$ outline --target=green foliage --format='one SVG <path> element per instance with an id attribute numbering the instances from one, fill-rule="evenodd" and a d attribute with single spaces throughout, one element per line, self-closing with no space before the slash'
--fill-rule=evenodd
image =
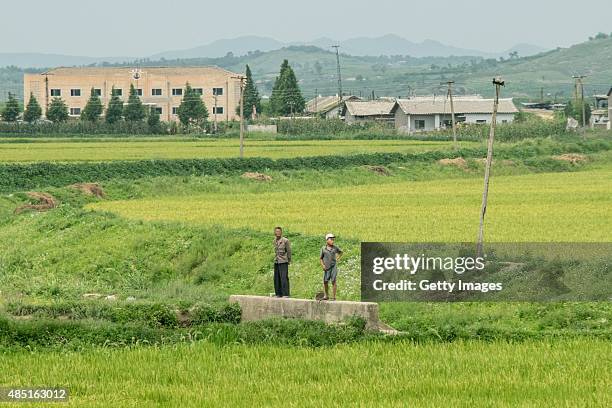
<path id="1" fill-rule="evenodd" d="M 583 120 L 583 106 L 584 104 L 585 123 L 588 127 L 590 121 L 591 113 L 591 108 L 590 104 L 586 101 L 581 101 L 571 100 L 567 102 L 564 112 L 566 117 L 571 117 L 577 120 L 580 126 L 582 126 Z"/>
<path id="2" fill-rule="evenodd" d="M 13 191 L 45 186 L 59 186 L 94 180 L 99 181 L 120 178 L 132 180 L 150 176 L 175 175 L 198 175 L 233 174 L 264 169 L 274 170 L 321 169 L 334 169 L 365 165 L 387 165 L 400 162 L 430 162 L 444 158 L 460 157 L 469 158 L 483 157 L 486 153 L 484 146 L 476 148 L 463 148 L 456 151 L 435 151 L 408 153 L 381 153 L 300 157 L 273 160 L 268 158 L 249 158 L 156 160 L 67 163 L 52 163 L 8 164 L 0 165 L 0 191 Z M 584 153 L 609 150 L 612 142 L 601 140 L 595 141 L 580 141 L 570 145 L 548 141 L 541 143 L 537 141 L 528 141 L 526 143 L 496 148 L 496 158 L 519 158 L 524 159 L 545 154 L 559 154 L 565 152 Z"/>
<path id="3" fill-rule="evenodd" d="M 272 94 L 270 98 L 270 113 L 274 115 L 285 116 L 303 112 L 305 108 L 305 100 L 302 95 L 294 71 L 285 58 L 281 66 L 279 75 L 276 79 L 272 90 Z"/>
<path id="4" fill-rule="evenodd" d="M 126 121 L 131 122 L 139 122 L 143 121 L 146 116 L 145 108 L 142 103 L 133 84 L 130 84 L 130 90 L 127 105 L 125 106 L 123 114 Z"/>
<path id="5" fill-rule="evenodd" d="M 198 127 L 204 125 L 208 117 L 208 111 L 202 100 L 201 95 L 194 90 L 187 82 L 183 94 L 183 98 L 179 107 L 178 108 L 178 114 L 181 124 L 186 127 L 190 126 L 190 125 Z"/>
<path id="6" fill-rule="evenodd" d="M 24 113 L 23 118 L 25 122 L 31 123 L 37 121 L 42 115 L 42 109 L 33 94 L 34 93 L 30 93 L 30 98 Z"/>
<path id="7" fill-rule="evenodd" d="M 147 124 L 151 133 L 156 134 L 163 134 L 167 132 L 166 126 L 161 123 L 160 119 L 160 115 L 155 109 L 155 107 L 150 107 L 149 114 L 147 118 Z"/>
<path id="8" fill-rule="evenodd" d="M 123 113 L 123 102 L 120 98 L 116 91 L 114 85 L 111 92 L 111 98 L 108 105 L 105 116 L 105 120 L 107 124 L 113 124 L 118 122 L 122 119 Z"/>
<path id="9" fill-rule="evenodd" d="M 244 118 L 252 118 L 254 111 L 259 115 L 263 114 L 262 113 L 261 98 L 252 77 L 251 69 L 250 69 L 249 65 L 246 65 L 246 81 L 244 91 Z M 237 109 L 239 110 L 239 106 Z"/>
<path id="10" fill-rule="evenodd" d="M 46 114 L 47 118 L 55 124 L 60 124 L 67 121 L 69 117 L 69 113 L 68 108 L 64 101 L 58 97 L 54 97 L 51 102 L 48 109 Z"/>
<path id="11" fill-rule="evenodd" d="M 16 122 L 19 117 L 20 113 L 19 103 L 15 97 L 15 95 L 9 92 L 7 101 L 0 115 L 3 121 L 8 122 Z"/>
<path id="12" fill-rule="evenodd" d="M 90 93 L 90 97 L 85 107 L 81 113 L 80 118 L 85 121 L 92 122 L 97 122 L 100 116 L 103 112 L 103 106 L 99 97 L 95 92 L 94 88 L 92 88 Z"/>

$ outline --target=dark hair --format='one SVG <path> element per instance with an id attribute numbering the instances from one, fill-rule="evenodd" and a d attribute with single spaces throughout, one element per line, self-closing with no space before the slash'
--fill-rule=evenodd
<path id="1" fill-rule="evenodd" d="M 281 230 L 282 232 L 282 228 L 280 226 L 276 226 L 275 229 L 276 230 Z"/>

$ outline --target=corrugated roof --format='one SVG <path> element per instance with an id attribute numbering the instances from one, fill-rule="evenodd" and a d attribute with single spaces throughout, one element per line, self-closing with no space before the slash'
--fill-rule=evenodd
<path id="1" fill-rule="evenodd" d="M 147 73 L 161 75 L 206 75 L 212 73 L 224 72 L 229 75 L 237 76 L 238 74 L 232 72 L 216 66 L 186 67 L 142 67 L 127 66 L 123 67 L 60 67 L 51 69 L 42 74 L 71 76 L 72 75 L 96 76 L 111 75 L 129 75 L 135 69 L 139 69 L 143 74 Z"/>
<path id="2" fill-rule="evenodd" d="M 346 107 L 349 113 L 354 116 L 365 116 L 386 115 L 390 114 L 396 103 L 395 101 L 388 101 L 375 100 L 371 101 L 346 101 Z"/>
<path id="3" fill-rule="evenodd" d="M 308 101 L 306 105 L 306 112 L 313 113 L 320 113 L 327 112 L 332 109 L 338 106 L 340 103 L 338 96 L 334 95 L 332 96 L 319 96 L 315 98 Z M 359 100 L 360 98 L 356 96 L 348 96 L 344 95 L 341 101 L 354 100 Z"/>
<path id="4" fill-rule="evenodd" d="M 435 98 L 426 98 L 420 97 L 409 99 L 398 99 L 397 102 L 399 107 L 404 113 L 414 115 L 445 114 L 450 114 L 451 111 L 449 99 L 444 97 Z M 492 113 L 494 101 L 493 99 L 473 98 L 469 98 L 459 97 L 454 100 L 454 109 L 456 114 L 483 113 Z M 501 99 L 500 97 L 498 111 L 500 113 L 514 113 L 518 112 L 511 98 Z"/>

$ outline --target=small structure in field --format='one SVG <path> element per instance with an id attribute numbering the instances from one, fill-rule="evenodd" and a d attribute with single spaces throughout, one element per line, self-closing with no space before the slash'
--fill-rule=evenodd
<path id="1" fill-rule="evenodd" d="M 393 123 L 394 119 L 393 109 L 397 103 L 393 100 L 386 100 L 378 99 L 380 100 L 360 101 L 348 101 L 344 103 L 342 114 L 345 118 L 346 123 L 352 123 L 370 121 L 374 121 L 386 123 Z"/>

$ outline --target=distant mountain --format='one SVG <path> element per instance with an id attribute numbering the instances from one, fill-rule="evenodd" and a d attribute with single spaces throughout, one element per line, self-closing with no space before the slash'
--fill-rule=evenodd
<path id="1" fill-rule="evenodd" d="M 32 53 L 0 53 L 0 67 L 5 66 L 15 66 L 29 68 L 39 68 L 63 66 L 86 65 L 105 62 L 116 63 L 133 60 L 133 57 L 97 57 L 73 56 L 58 54 Z"/>
<path id="2" fill-rule="evenodd" d="M 329 52 L 331 45 L 339 44 L 341 53 L 356 56 L 404 55 L 414 57 L 435 57 L 470 56 L 490 58 L 507 57 L 510 52 L 517 51 L 521 57 L 537 54 L 545 50 L 540 47 L 529 44 L 519 44 L 508 50 L 492 53 L 471 49 L 464 49 L 451 46 L 432 40 L 427 40 L 417 43 L 393 34 L 389 34 L 379 37 L 362 37 L 339 41 L 325 37 L 303 42 L 282 42 L 269 37 L 255 36 L 245 36 L 229 39 L 217 40 L 205 45 L 187 49 L 166 51 L 146 57 L 150 60 L 163 60 L 202 58 L 216 58 L 223 57 L 230 53 L 236 56 L 242 56 L 254 51 L 268 52 L 296 45 L 303 46 L 315 46 Z M 12 65 L 30 68 L 99 64 L 104 62 L 117 63 L 132 61 L 138 57 L 94 57 L 36 53 L 0 53 L 0 66 Z"/>
<path id="3" fill-rule="evenodd" d="M 243 36 L 238 38 L 217 40 L 211 43 L 206 45 L 188 49 L 163 52 L 150 56 L 150 59 L 157 59 L 198 58 L 202 57 L 213 58 L 225 56 L 229 51 L 235 55 L 245 55 L 250 51 L 254 51 L 258 50 L 264 52 L 279 49 L 288 45 L 272 38 L 256 36 Z"/>

